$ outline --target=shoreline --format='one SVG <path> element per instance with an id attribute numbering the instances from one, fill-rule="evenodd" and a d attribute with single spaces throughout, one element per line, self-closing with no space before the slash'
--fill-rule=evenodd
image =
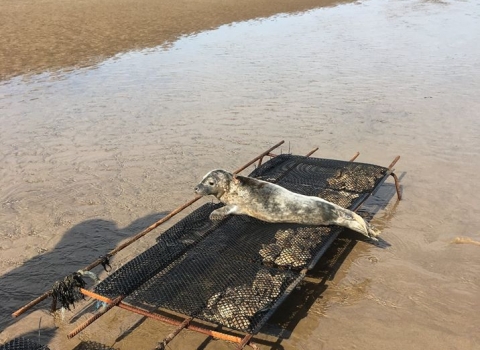
<path id="1" fill-rule="evenodd" d="M 304 11 L 315 8 L 335 5 L 346 1 L 324 0 L 301 0 L 297 1 L 285 0 L 276 1 L 264 0 L 244 0 L 240 2 L 232 0 L 211 0 L 206 3 L 194 0 L 170 0 L 159 2 L 151 0 L 124 0 L 120 1 L 106 0 L 99 3 L 93 0 L 84 0 L 66 5 L 64 1 L 56 0 L 25 1 L 19 2 L 0 0 L 0 63 L 0 81 L 24 74 L 37 74 L 47 71 L 86 67 L 96 64 L 119 53 L 146 48 L 151 48 L 176 40 L 181 36 L 211 29 L 230 23 L 271 16 L 277 14 Z"/>

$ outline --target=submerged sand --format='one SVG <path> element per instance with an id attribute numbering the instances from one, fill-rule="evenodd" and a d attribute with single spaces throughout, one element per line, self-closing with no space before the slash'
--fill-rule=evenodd
<path id="1" fill-rule="evenodd" d="M 0 83 L 0 342 L 22 335 L 50 345 L 50 349 L 81 349 L 94 342 L 116 349 L 151 349 L 175 328 L 120 310 L 111 311 L 70 341 L 65 335 L 94 312 L 80 304 L 62 320 L 48 315 L 49 301 L 22 318 L 13 320 L 9 314 L 50 287 L 55 280 L 78 270 L 193 197 L 193 188 L 205 173 L 214 168 L 235 169 L 283 138 L 287 141 L 279 151 L 305 154 L 318 145 L 317 157 L 348 159 L 360 150 L 358 161 L 388 165 L 398 153 L 402 157 L 395 167 L 402 183 L 403 201 L 395 202 L 393 182 L 388 182 L 364 209 L 376 213 L 372 223 L 382 230 L 383 248 L 357 240 L 356 235 L 343 236 L 331 254 L 341 257 L 337 263 L 323 259 L 299 290 L 294 291 L 256 340 L 261 349 L 309 350 L 324 349 L 479 349 L 480 271 L 480 183 L 478 179 L 480 144 L 480 99 L 480 7 L 476 1 L 394 1 L 372 0 L 253 21 L 243 22 L 183 37 L 163 48 L 125 54 L 85 69 L 19 77 Z M 52 41 L 52 57 L 64 57 L 60 67 L 86 62 L 82 49 L 49 33 L 37 38 Z M 234 345 L 184 331 L 170 345 L 171 349 L 233 349 Z M 46 20 L 52 5 L 90 6 L 89 10 L 75 12 L 79 26 L 65 26 L 66 33 L 97 17 L 93 9 L 111 2 L 43 2 L 34 12 Z M 122 252 L 112 260 L 114 270 L 147 248 L 168 225 L 164 226 Z M 31 70 L 58 67 L 41 52 L 46 61 L 17 55 L 25 63 L 9 64 L 8 75 Z M 98 45 L 98 52 L 107 56 L 119 52 L 92 39 L 87 29 L 78 34 L 86 45 Z M 36 33 L 51 29 L 24 20 L 17 28 L 31 33 L 33 46 Z M 11 24 L 17 17 L 4 15 L 5 4 L 19 10 L 31 1 L 2 1 L 2 34 L 5 16 Z M 156 17 L 149 8 L 131 6 L 128 11 L 146 19 Z M 124 36 L 141 38 L 144 31 L 124 30 Z M 233 11 L 225 11 L 217 24 L 226 23 Z M 104 13 L 97 21 L 117 23 Z M 217 11 L 201 2 L 204 13 Z M 177 25 L 186 31 L 188 20 Z M 112 36 L 122 41 L 120 33 Z"/>

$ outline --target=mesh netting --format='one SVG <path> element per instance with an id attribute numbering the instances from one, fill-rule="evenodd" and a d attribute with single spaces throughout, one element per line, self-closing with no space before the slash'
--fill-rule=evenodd
<path id="1" fill-rule="evenodd" d="M 311 268 L 342 229 L 335 226 L 307 226 L 292 224 L 270 224 L 245 216 L 232 216 L 218 223 L 209 221 L 209 214 L 223 204 L 209 204 L 202 206 L 172 227 L 159 237 L 158 243 L 126 264 L 98 285 L 94 291 L 112 299 L 122 294 L 129 297 L 124 300 L 131 304 L 148 308 L 164 308 L 245 332 L 256 332 L 279 304 L 286 293 L 302 279 L 301 268 Z M 387 175 L 387 168 L 366 164 L 283 155 L 274 158 L 255 170 L 250 176 L 276 183 L 292 191 L 307 195 L 318 196 L 347 208 L 353 208 L 377 187 Z"/>
<path id="2" fill-rule="evenodd" d="M 9 341 L 9 342 L 2 345 L 0 345 L 0 350 L 49 350 L 48 346 L 42 345 L 41 345 L 31 340 L 24 338 L 20 337 Z"/>
<path id="3" fill-rule="evenodd" d="M 108 297 L 113 298 L 119 295 L 128 295 L 146 281 L 165 268 L 199 241 L 210 233 L 218 224 L 210 221 L 204 211 L 197 210 L 192 213 L 185 219 L 180 221 L 162 235 L 156 244 L 130 261 L 123 267 L 113 273 L 104 281 L 95 288 L 96 292 Z M 210 212 L 222 205 L 219 204 L 208 204 L 204 206 Z"/>

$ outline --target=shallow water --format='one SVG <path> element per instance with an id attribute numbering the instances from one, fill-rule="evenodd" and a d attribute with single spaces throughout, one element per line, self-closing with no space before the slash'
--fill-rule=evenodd
<path id="1" fill-rule="evenodd" d="M 360 161 L 387 166 L 397 154 L 403 156 L 395 168 L 402 179 L 404 201 L 395 204 L 390 184 L 368 206 L 381 208 L 373 220 L 390 246 L 383 250 L 362 241 L 355 245 L 333 278 L 323 286 L 305 285 L 311 296 L 297 291 L 275 317 L 263 340 L 274 341 L 278 327 L 296 307 L 302 310 L 279 345 L 286 349 L 405 349 L 441 348 L 472 349 L 480 346 L 478 331 L 480 247 L 470 242 L 480 241 L 480 184 L 476 179 L 480 166 L 477 156 L 480 151 L 480 57 L 480 5 L 473 1 L 371 1 L 239 23 L 178 40 L 169 47 L 124 54 L 95 66 L 66 73 L 36 75 L 11 79 L 0 84 L 0 251 L 1 341 L 23 333 L 36 334 L 41 321 L 41 341 L 50 342 L 52 349 L 73 348 L 79 340 L 65 341 L 65 333 L 74 327 L 57 322 L 57 331 L 47 313 L 40 309 L 14 323 L 8 314 L 46 290 L 54 280 L 83 266 L 193 196 L 192 187 L 211 168 L 234 169 L 283 138 L 288 141 L 281 151 L 303 154 L 318 146 L 317 156 L 347 159 L 360 150 Z M 173 328 L 146 321 L 126 336 L 121 336 L 139 319 L 120 310 L 104 317 L 80 336 L 81 340 L 93 340 L 122 349 L 136 347 L 151 348 Z M 174 350 L 203 347 L 204 337 L 186 332 L 170 344 Z M 154 237 L 148 237 L 113 260 L 115 268 L 147 246 Z M 228 349 L 233 345 L 209 341 L 205 348 Z"/>

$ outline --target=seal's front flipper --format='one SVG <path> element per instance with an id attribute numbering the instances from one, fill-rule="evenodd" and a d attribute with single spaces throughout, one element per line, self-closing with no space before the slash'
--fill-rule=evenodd
<path id="1" fill-rule="evenodd" d="M 211 213 L 209 217 L 211 221 L 218 221 L 222 220 L 227 216 L 234 213 L 236 207 L 227 205 L 225 206 L 215 210 Z"/>

